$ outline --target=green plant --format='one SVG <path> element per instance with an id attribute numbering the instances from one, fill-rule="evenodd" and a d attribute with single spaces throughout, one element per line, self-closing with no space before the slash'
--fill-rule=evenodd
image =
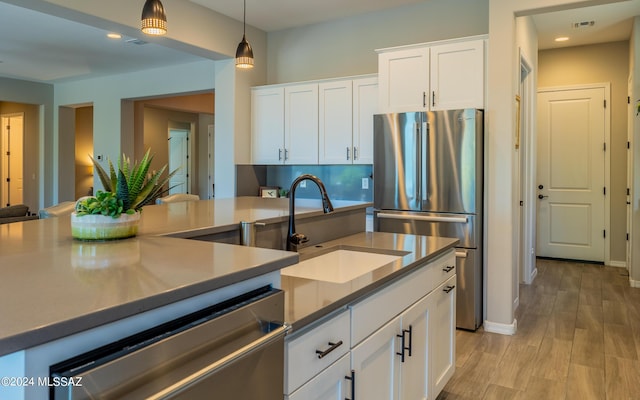
<path id="1" fill-rule="evenodd" d="M 124 155 L 119 159 L 117 171 L 112 162 L 108 159 L 109 169 L 108 173 L 94 158 L 90 156 L 105 191 L 96 191 L 96 198 L 88 198 L 80 201 L 76 207 L 77 211 L 84 212 L 82 215 L 96 214 L 109 215 L 115 218 L 124 212 L 130 214 L 141 210 L 144 205 L 153 204 L 155 199 L 170 189 L 164 188 L 171 177 L 179 170 L 177 168 L 162 179 L 162 175 L 167 168 L 166 164 L 159 170 L 150 173 L 149 169 L 153 157 L 148 149 L 140 162 L 131 163 L 129 158 Z"/>
<path id="2" fill-rule="evenodd" d="M 123 211 L 129 214 L 133 214 L 135 210 L 124 210 L 123 201 L 117 198 L 115 193 L 98 190 L 95 197 L 88 197 L 81 200 L 77 203 L 75 211 L 78 216 L 91 215 L 101 215 L 110 216 L 115 218 L 121 215 Z"/>

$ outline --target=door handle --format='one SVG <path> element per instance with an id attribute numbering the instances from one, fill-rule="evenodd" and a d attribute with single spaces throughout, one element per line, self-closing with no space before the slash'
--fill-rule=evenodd
<path id="1" fill-rule="evenodd" d="M 538 199 L 542 200 L 543 199 L 548 197 L 550 196 L 539 194 L 538 197 Z"/>
<path id="2" fill-rule="evenodd" d="M 544 188 L 544 187 L 541 183 L 539 186 L 538 184 L 538 189 L 540 189 L 540 190 Z"/>

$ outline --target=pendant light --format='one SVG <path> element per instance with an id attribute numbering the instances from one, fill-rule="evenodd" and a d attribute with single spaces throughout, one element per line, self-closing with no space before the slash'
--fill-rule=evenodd
<path id="1" fill-rule="evenodd" d="M 243 21 L 243 37 L 237 48 L 236 55 L 236 67 L 239 68 L 246 69 L 253 68 L 254 64 L 253 53 L 250 44 L 246 40 L 246 0 L 244 0 Z"/>
<path id="2" fill-rule="evenodd" d="M 141 21 L 141 29 L 143 33 L 156 36 L 167 34 L 167 20 L 163 5 L 160 0 L 146 0 L 146 1 L 143 7 Z"/>

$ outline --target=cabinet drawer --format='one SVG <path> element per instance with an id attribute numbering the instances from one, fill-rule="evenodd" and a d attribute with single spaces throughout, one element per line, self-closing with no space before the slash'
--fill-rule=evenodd
<path id="1" fill-rule="evenodd" d="M 302 400 L 331 399 L 342 400 L 348 397 L 352 392 L 351 387 L 351 383 L 344 378 L 350 375 L 350 356 L 347 354 L 341 358 L 328 368 L 323 371 L 290 395 L 285 395 L 285 400 Z"/>
<path id="2" fill-rule="evenodd" d="M 451 251 L 444 255 L 433 261 L 429 273 L 429 291 L 434 289 L 453 276 L 457 273 L 456 266 L 456 251 Z"/>
<path id="3" fill-rule="evenodd" d="M 455 265 L 455 253 L 452 248 L 450 251 L 425 265 L 407 276 L 361 301 L 351 306 L 351 345 L 354 346 L 401 312 L 437 287 L 449 277 L 455 275 L 455 268 L 448 272 L 442 271 L 445 265 Z"/>
<path id="4" fill-rule="evenodd" d="M 285 343 L 285 393 L 290 394 L 295 390 L 349 351 L 350 347 L 350 312 L 346 310 L 308 332 Z M 324 356 L 319 352 L 325 352 Z"/>

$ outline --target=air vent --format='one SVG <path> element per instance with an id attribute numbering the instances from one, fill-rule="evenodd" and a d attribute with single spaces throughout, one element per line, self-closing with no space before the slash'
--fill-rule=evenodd
<path id="1" fill-rule="evenodd" d="M 128 39 L 127 38 L 126 43 L 129 43 L 139 45 L 144 45 L 148 43 L 148 42 L 138 39 L 134 38 L 132 39 Z"/>
<path id="2" fill-rule="evenodd" d="M 579 28 L 587 28 L 591 27 L 595 25 L 595 21 L 584 21 L 580 22 L 576 22 L 572 23 L 572 28 L 578 29 Z"/>

